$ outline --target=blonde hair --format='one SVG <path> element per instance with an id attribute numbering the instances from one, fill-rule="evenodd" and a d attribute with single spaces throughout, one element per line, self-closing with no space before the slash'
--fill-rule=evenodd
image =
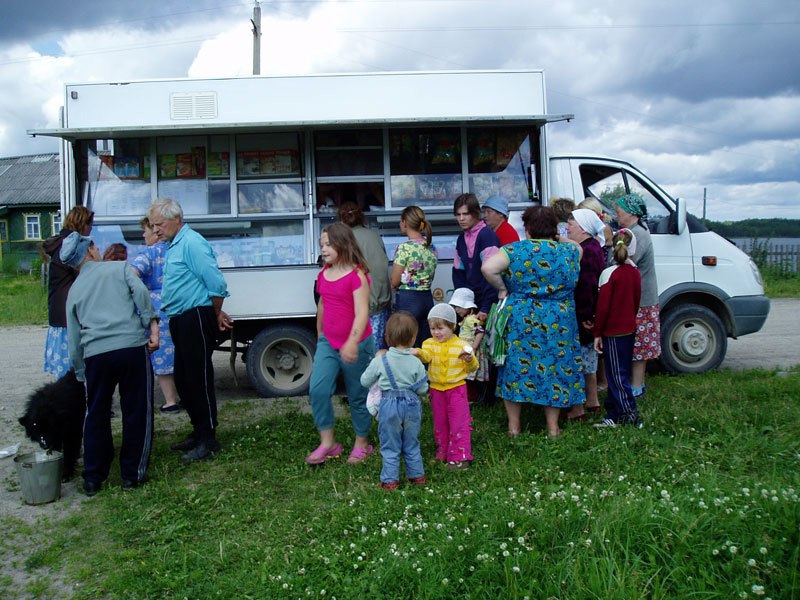
<path id="1" fill-rule="evenodd" d="M 430 224 L 427 220 L 424 212 L 420 207 L 411 205 L 405 208 L 402 212 L 400 217 L 405 223 L 408 228 L 421 233 L 424 231 L 425 237 L 425 248 L 430 247 L 432 240 L 432 229 Z"/>
<path id="2" fill-rule="evenodd" d="M 604 219 L 605 215 L 603 207 L 601 203 L 596 199 L 592 197 L 587 197 L 582 201 L 578 204 L 577 208 L 582 209 L 587 209 L 591 210 L 597 214 L 601 219 Z"/>

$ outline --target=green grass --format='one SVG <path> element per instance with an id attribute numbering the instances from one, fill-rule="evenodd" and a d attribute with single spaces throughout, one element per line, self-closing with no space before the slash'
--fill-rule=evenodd
<path id="1" fill-rule="evenodd" d="M 760 270 L 765 286 L 765 292 L 768 297 L 773 298 L 791 298 L 800 297 L 800 273 L 772 267 L 765 267 Z"/>
<path id="2" fill-rule="evenodd" d="M 186 466 L 167 448 L 175 433 L 157 435 L 148 485 L 124 494 L 114 473 L 108 488 L 82 506 L 79 513 L 49 528 L 50 545 L 45 544 L 27 561 L 65 573 L 80 598 L 625 598 L 721 598 L 742 597 L 800 598 L 800 373 L 747 372 L 673 377 L 656 374 L 649 379 L 648 397 L 640 404 L 647 427 L 597 431 L 587 423 L 568 425 L 560 439 L 547 440 L 539 410 L 525 410 L 526 432 L 515 441 L 506 437 L 503 407 L 474 409 L 474 466 L 466 472 L 450 472 L 434 462 L 430 416 L 426 411 L 421 439 L 429 483 L 424 487 L 406 486 L 388 493 L 378 488 L 379 456 L 358 467 L 337 460 L 316 469 L 304 465 L 303 456 L 317 444 L 311 417 L 294 412 L 275 416 L 253 416 L 253 404 L 223 404 L 220 417 L 223 454 L 208 463 Z M 353 442 L 348 418 L 338 420 L 341 442 Z"/>
<path id="3" fill-rule="evenodd" d="M 10 275 L 0 273 L 0 326 L 27 325 L 47 325 L 47 290 L 43 287 L 39 276 L 21 275 Z"/>

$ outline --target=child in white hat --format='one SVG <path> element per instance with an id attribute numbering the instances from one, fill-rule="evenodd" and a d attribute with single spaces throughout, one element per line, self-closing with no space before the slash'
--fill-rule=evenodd
<path id="1" fill-rule="evenodd" d="M 447 303 L 436 304 L 429 312 L 428 319 L 432 337 L 424 341 L 420 350 L 412 349 L 412 353 L 417 354 L 421 361 L 429 365 L 428 372 L 435 441 L 437 447 L 436 458 L 447 463 L 449 469 L 466 469 L 473 459 L 471 451 L 471 420 L 465 380 L 468 374 L 479 367 L 471 347 L 455 335 L 457 317 L 454 308 Z"/>
<path id="2" fill-rule="evenodd" d="M 477 316 L 477 306 L 474 301 L 474 292 L 468 288 L 456 288 L 448 302 L 455 310 L 460 320 L 458 336 L 470 345 L 479 364 L 478 370 L 467 375 L 468 396 L 471 402 L 483 395 L 484 390 L 479 388 L 489 380 L 489 365 L 488 358 L 482 348 L 482 343 L 485 331 L 483 322 Z"/>

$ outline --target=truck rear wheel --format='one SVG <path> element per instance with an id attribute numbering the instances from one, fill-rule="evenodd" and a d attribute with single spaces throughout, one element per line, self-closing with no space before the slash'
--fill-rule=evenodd
<path id="1" fill-rule="evenodd" d="M 723 322 L 714 312 L 702 305 L 686 304 L 670 310 L 663 319 L 661 326 L 662 351 L 661 362 L 668 371 L 674 373 L 698 373 L 717 368 L 724 359 L 727 348 L 727 335 Z"/>
<path id="2" fill-rule="evenodd" d="M 307 394 L 316 344 L 315 337 L 311 331 L 301 326 L 290 325 L 269 327 L 258 333 L 253 340 L 248 350 L 246 363 L 248 376 L 263 397 L 279 397 L 303 395 Z"/>

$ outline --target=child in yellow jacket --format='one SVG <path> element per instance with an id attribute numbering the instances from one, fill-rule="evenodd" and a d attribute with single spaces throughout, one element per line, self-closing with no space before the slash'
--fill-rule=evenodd
<path id="1" fill-rule="evenodd" d="M 471 419 L 467 395 L 466 380 L 468 373 L 475 371 L 479 365 L 470 346 L 455 335 L 457 316 L 452 306 L 443 303 L 435 305 L 427 315 L 432 337 L 424 341 L 421 349 L 415 352 L 423 363 L 429 364 L 428 373 L 435 440 L 437 447 L 436 459 L 446 462 L 450 469 L 465 469 L 473 459 L 471 451 Z"/>

